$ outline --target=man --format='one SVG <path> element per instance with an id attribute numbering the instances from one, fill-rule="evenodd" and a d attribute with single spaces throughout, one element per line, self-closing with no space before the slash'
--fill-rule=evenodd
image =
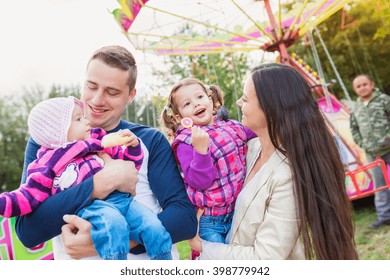
<path id="1" fill-rule="evenodd" d="M 16 231 L 19 238 L 25 246 L 32 247 L 52 238 L 55 259 L 81 258 L 97 256 L 90 234 L 90 223 L 76 216 L 67 214 L 76 214 L 79 210 L 88 205 L 95 199 L 103 199 L 115 190 L 132 193 L 136 185 L 136 194 L 135 199 L 147 206 L 157 213 L 160 220 L 170 234 L 173 243 L 191 238 L 196 235 L 197 222 L 195 212 L 189 200 L 169 144 L 163 135 L 155 129 L 121 120 L 120 116 L 124 111 L 127 105 L 131 103 L 136 94 L 135 86 L 137 74 L 137 67 L 133 55 L 126 49 L 119 46 L 107 46 L 96 51 L 88 62 L 86 74 L 86 79 L 81 99 L 84 104 L 84 109 L 86 117 L 90 122 L 91 127 L 101 127 L 109 133 L 128 128 L 142 140 L 142 146 L 144 153 L 144 160 L 138 175 L 133 163 L 119 160 L 113 160 L 103 155 L 105 165 L 102 170 L 82 183 L 47 199 L 37 210 L 28 215 L 16 218 Z M 36 152 L 40 147 L 30 138 L 26 149 L 24 170 L 21 182 L 25 182 L 27 165 L 36 158 Z M 148 259 L 142 245 L 132 243 L 132 254 L 127 255 L 129 259 Z M 61 237 L 61 227 L 64 232 Z M 68 223 L 64 226 L 64 220 Z M 172 254 L 178 256 L 177 252 Z"/>
<path id="2" fill-rule="evenodd" d="M 354 90 L 359 97 L 351 116 L 350 126 L 354 141 L 365 150 L 369 162 L 374 161 L 377 157 L 381 157 L 388 165 L 390 162 L 390 97 L 374 89 L 374 82 L 370 76 L 364 74 L 356 76 L 353 82 L 353 86 Z M 377 215 L 377 221 L 370 225 L 371 228 L 378 228 L 384 225 L 390 225 L 390 189 L 375 192 L 375 204 Z M 378 166 L 372 172 L 375 189 L 386 185 L 382 172 Z"/>

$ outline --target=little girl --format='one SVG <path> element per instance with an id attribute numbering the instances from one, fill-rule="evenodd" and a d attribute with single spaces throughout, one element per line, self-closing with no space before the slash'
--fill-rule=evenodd
<path id="1" fill-rule="evenodd" d="M 198 80 L 193 78 L 187 78 L 174 85 L 169 96 L 167 105 L 162 113 L 161 119 L 165 127 L 175 133 L 172 145 L 173 151 L 182 171 L 187 192 L 191 201 L 197 209 L 205 210 L 199 221 L 199 234 L 201 238 L 209 241 L 225 243 L 225 239 L 231 225 L 235 201 L 243 185 L 246 173 L 245 166 L 246 142 L 256 136 L 253 132 L 245 128 L 237 121 L 220 119 L 216 117 L 218 109 L 223 105 L 222 93 L 219 87 L 215 86 L 208 88 Z M 190 118 L 194 126 L 186 128 L 179 123 L 185 118 Z"/>
<path id="2" fill-rule="evenodd" d="M 88 120 L 84 118 L 82 102 L 72 96 L 67 98 L 54 98 L 43 101 L 34 107 L 29 116 L 28 125 L 31 136 L 41 147 L 37 154 L 37 159 L 28 166 L 26 184 L 21 185 L 17 190 L 0 194 L 0 215 L 6 217 L 25 215 L 33 211 L 47 198 L 80 183 L 92 176 L 103 168 L 104 162 L 96 153 L 101 152 L 106 153 L 114 159 L 132 160 L 139 171 L 143 160 L 143 152 L 138 138 L 129 130 L 121 130 L 118 135 L 124 146 L 102 147 L 106 132 L 99 128 L 91 129 Z M 104 200 L 95 200 L 88 206 L 80 210 L 78 215 L 92 223 L 91 234 L 95 247 L 100 257 L 104 259 L 127 259 L 130 239 L 144 245 L 151 259 L 172 259 L 171 252 L 172 241 L 170 236 L 152 210 L 135 201 L 131 195 L 117 191 L 112 193 Z"/>

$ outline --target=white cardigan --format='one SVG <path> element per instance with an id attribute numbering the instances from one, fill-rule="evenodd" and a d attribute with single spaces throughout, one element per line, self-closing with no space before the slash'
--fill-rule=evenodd
<path id="1" fill-rule="evenodd" d="M 230 234 L 231 239 L 229 244 L 216 243 L 205 241 L 202 242 L 202 250 L 201 259 L 212 259 L 217 260 L 221 259 L 262 260 L 297 259 L 305 259 L 302 243 L 299 241 L 296 208 L 296 201 L 294 196 L 291 172 L 287 158 L 277 150 L 266 163 L 245 186 L 238 197 Z M 248 142 L 247 161 L 247 175 L 249 173 L 260 154 L 261 150 L 261 145 L 257 137 Z"/>

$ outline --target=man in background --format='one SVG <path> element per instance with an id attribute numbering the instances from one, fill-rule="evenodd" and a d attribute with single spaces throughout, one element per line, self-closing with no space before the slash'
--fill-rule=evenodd
<path id="1" fill-rule="evenodd" d="M 355 77 L 353 81 L 353 87 L 355 92 L 359 96 L 351 116 L 350 125 L 353 138 L 358 145 L 365 150 L 369 162 L 375 161 L 377 157 L 382 158 L 388 165 L 390 162 L 390 97 L 382 93 L 374 88 L 374 80 L 368 75 L 362 74 Z M 375 204 L 377 215 L 377 219 L 374 223 L 370 224 L 370 228 L 378 228 L 384 225 L 390 225 L 390 188 L 384 190 L 375 192 Z M 379 167 L 375 167 L 372 172 L 375 189 L 386 185 L 384 175 Z"/>

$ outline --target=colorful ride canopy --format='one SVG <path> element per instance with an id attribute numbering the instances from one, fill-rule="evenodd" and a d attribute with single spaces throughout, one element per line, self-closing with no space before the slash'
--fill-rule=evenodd
<path id="1" fill-rule="evenodd" d="M 170 1 L 162 0 L 118 0 L 120 8 L 114 10 L 113 14 L 124 33 L 136 49 L 146 51 L 151 51 L 159 55 L 186 55 L 257 50 L 261 49 L 273 51 L 275 46 L 283 42 L 288 46 L 297 38 L 320 23 L 352 1 L 348 0 L 303 0 L 299 1 L 283 0 L 177 0 Z"/>

